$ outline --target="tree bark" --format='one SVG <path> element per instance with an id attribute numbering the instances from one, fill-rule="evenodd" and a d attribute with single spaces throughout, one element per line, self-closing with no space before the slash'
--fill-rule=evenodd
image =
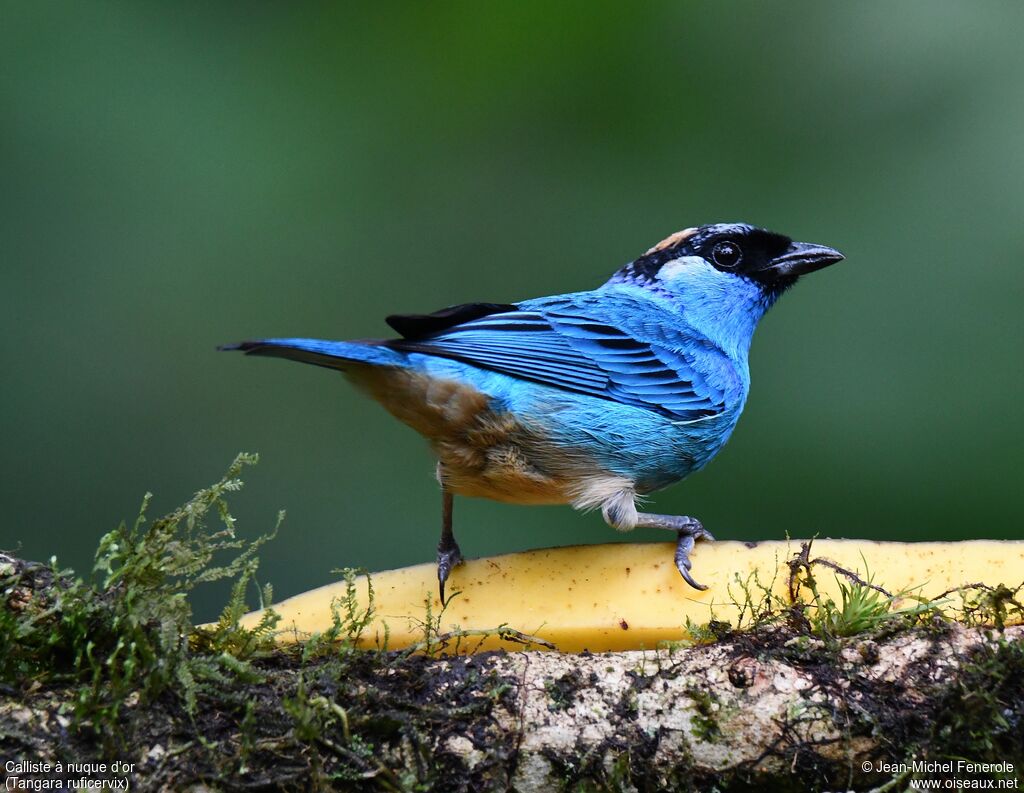
<path id="1" fill-rule="evenodd" d="M 488 660 L 501 675 L 518 679 L 517 694 L 498 718 L 501 729 L 517 736 L 518 757 L 510 780 L 517 791 L 548 791 L 575 777 L 592 780 L 645 782 L 645 789 L 684 788 L 696 780 L 719 784 L 789 779 L 798 789 L 858 787 L 894 776 L 881 765 L 941 757 L 931 729 L 958 720 L 941 708 L 963 706 L 959 689 L 965 665 L 976 664 L 1001 647 L 987 632 L 956 627 L 939 635 L 909 633 L 881 643 L 854 641 L 831 651 L 819 641 L 779 634 L 672 652 L 626 652 L 593 656 L 524 653 Z M 466 738 L 453 736 L 447 746 L 470 764 L 481 755 Z M 1009 628 L 1003 640 L 1020 644 L 1021 628 Z M 988 734 L 996 725 L 982 722 L 979 726 Z M 1019 756 L 1001 758 L 1019 767 Z M 1004 704 L 1019 712 L 1019 701 Z"/>
<path id="2" fill-rule="evenodd" d="M 127 708 L 125 741 L 112 753 L 97 740 L 69 728 L 59 689 L 0 699 L 0 762 L 27 760 L 38 762 L 116 760 L 135 764 L 127 783 L 131 790 L 181 789 L 197 785 L 228 789 L 279 788 L 402 789 L 547 791 L 563 789 L 656 790 L 717 789 L 863 790 L 888 783 L 903 790 L 912 778 L 1018 780 L 1024 752 L 1024 627 L 1009 627 L 1004 632 L 944 624 L 883 637 L 826 642 L 780 628 L 727 636 L 713 644 L 684 649 L 572 655 L 545 652 L 497 653 L 438 659 L 410 656 L 359 661 L 337 676 L 314 664 L 268 659 L 262 664 L 266 678 L 244 694 L 251 710 L 202 697 L 196 716 L 186 719 L 172 700 Z M 978 774 L 956 765 L 957 758 L 1010 764 Z M 54 778 L 54 773 L 13 773 L 7 777 Z"/>

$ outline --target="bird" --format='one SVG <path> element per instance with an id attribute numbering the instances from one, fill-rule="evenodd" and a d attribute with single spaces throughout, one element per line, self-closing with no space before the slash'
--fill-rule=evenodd
<path id="1" fill-rule="evenodd" d="M 217 349 L 283 358 L 341 371 L 351 382 L 428 440 L 437 458 L 436 474 L 442 494 L 441 530 L 436 559 L 440 601 L 444 605 L 446 582 L 463 557 L 453 531 L 453 501 L 455 495 L 523 504 L 568 504 L 579 510 L 599 509 L 610 528 L 625 531 L 644 526 L 676 533 L 675 565 L 683 579 L 697 591 L 708 588 L 694 579 L 690 557 L 696 541 L 715 539 L 696 517 L 640 512 L 637 501 L 702 469 L 730 439 L 751 388 L 748 360 L 752 336 L 761 317 L 799 278 L 843 260 L 843 254 L 828 246 L 802 242 L 746 223 L 709 223 L 677 231 L 622 267 L 596 289 L 505 303 L 467 303 L 426 314 L 396 314 L 385 317 L 397 338 L 338 341 L 308 338 L 269 338 L 224 345 Z"/>

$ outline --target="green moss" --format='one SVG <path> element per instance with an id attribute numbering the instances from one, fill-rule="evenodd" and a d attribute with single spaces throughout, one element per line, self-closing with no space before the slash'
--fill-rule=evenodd
<path id="1" fill-rule="evenodd" d="M 737 573 L 727 587 L 727 600 L 738 612 L 735 625 L 713 618 L 704 625 L 686 621 L 687 640 L 662 643 L 669 648 L 701 646 L 736 637 L 737 633 L 762 632 L 767 629 L 785 628 L 793 635 L 815 637 L 825 642 L 831 651 L 837 650 L 839 640 L 850 637 L 886 634 L 941 622 L 956 621 L 971 625 L 985 624 L 1001 626 L 1011 617 L 1024 620 L 1024 608 L 1015 598 L 1018 590 L 1011 591 L 1002 586 L 993 588 L 978 584 L 963 589 L 966 604 L 958 613 L 947 609 L 950 591 L 930 600 L 918 596 L 912 589 L 891 593 L 873 581 L 869 572 L 863 577 L 856 572 L 844 569 L 827 559 L 811 557 L 812 542 L 801 543 L 801 550 L 786 562 L 790 570 L 785 598 L 776 594 L 777 572 L 771 581 L 762 581 L 757 570 L 744 577 Z M 834 576 L 840 591 L 840 602 L 819 591 L 817 575 L 822 568 Z"/>
<path id="2" fill-rule="evenodd" d="M 254 455 L 239 455 L 219 483 L 200 491 L 180 509 L 147 524 L 146 511 L 151 496 L 145 496 L 138 518 L 131 524 L 123 523 L 100 540 L 92 579 L 85 580 L 59 568 L 54 558 L 48 567 L 9 562 L 0 576 L 0 670 L 0 682 L 18 687 L 62 684 L 68 686 L 76 722 L 91 724 L 108 742 L 117 743 L 122 735 L 122 710 L 130 697 L 144 706 L 168 691 L 176 691 L 189 713 L 194 713 L 198 697 L 206 691 L 259 677 L 249 660 L 272 647 L 273 614 L 269 614 L 255 630 L 242 631 L 236 619 L 247 610 L 243 595 L 257 568 L 256 551 L 274 532 L 248 544 L 237 539 L 225 496 L 243 486 L 238 476 L 244 466 L 257 462 Z M 237 579 L 229 602 L 215 630 L 194 638 L 188 594 L 198 585 L 228 578 Z M 238 553 L 227 563 L 214 564 L 214 557 L 233 550 Z M 217 516 L 221 528 L 208 531 L 206 523 L 211 513 Z M 269 587 L 262 593 L 264 602 L 270 601 Z"/>
<path id="3" fill-rule="evenodd" d="M 685 691 L 694 704 L 695 712 L 692 717 L 693 733 L 698 740 L 710 743 L 716 743 L 721 737 L 721 730 L 719 724 L 716 701 L 711 692 L 695 687 L 690 687 Z"/>
<path id="4" fill-rule="evenodd" d="M 1001 631 L 1010 621 L 1017 622 L 1024 621 L 1024 607 L 1018 599 L 1019 592 L 1024 586 L 1024 582 L 1011 590 L 1004 583 L 993 586 L 977 583 L 963 588 L 961 592 L 964 596 L 964 607 L 961 621 L 969 625 L 992 625 Z"/>
<path id="5" fill-rule="evenodd" d="M 582 676 L 577 670 L 572 670 L 556 679 L 545 680 L 544 685 L 548 698 L 548 709 L 553 712 L 567 709 L 573 705 L 578 691 L 583 684 Z"/>
<path id="6" fill-rule="evenodd" d="M 238 539 L 226 498 L 241 488 L 240 472 L 257 458 L 241 454 L 221 480 L 163 518 L 147 520 L 148 495 L 138 518 L 101 538 L 93 577 L 87 580 L 57 566 L 28 563 L 0 553 L 0 701 L 0 757 L 52 758 L 57 746 L 66 760 L 123 759 L 153 750 L 158 758 L 132 781 L 133 789 L 179 788 L 188 780 L 232 779 L 241 787 L 322 788 L 335 785 L 354 790 L 475 790 L 508 765 L 515 741 L 494 728 L 491 711 L 504 703 L 517 683 L 460 657 L 443 669 L 430 664 L 430 657 L 495 634 L 511 642 L 542 643 L 505 625 L 492 630 L 438 632 L 441 618 L 426 607 L 422 643 L 401 652 L 388 652 L 385 638 L 375 650 L 358 649 L 357 641 L 374 617 L 372 580 L 366 605 L 361 607 L 356 588 L 357 570 L 339 570 L 346 592 L 332 603 L 332 625 L 305 641 L 283 648 L 272 640 L 277 619 L 272 610 L 251 630 L 239 625 L 258 565 L 256 552 L 273 533 L 248 543 Z M 193 627 L 188 596 L 195 586 L 233 578 L 230 599 L 214 627 Z M 471 774 L 445 744 L 447 735 L 468 733 L 485 739 L 489 753 Z M 26 705 L 49 716 L 27 728 L 13 714 Z M 272 592 L 258 588 L 258 607 L 269 606 Z M 69 709 L 73 719 L 66 732 L 57 715 Z M 408 751 L 421 755 L 408 772 L 408 758 Z"/>
<path id="7" fill-rule="evenodd" d="M 997 639 L 979 647 L 963 662 L 960 674 L 953 683 L 930 692 L 936 704 L 932 727 L 925 742 L 934 756 L 965 758 L 980 762 L 995 762 L 1024 759 L 1024 642 Z"/>

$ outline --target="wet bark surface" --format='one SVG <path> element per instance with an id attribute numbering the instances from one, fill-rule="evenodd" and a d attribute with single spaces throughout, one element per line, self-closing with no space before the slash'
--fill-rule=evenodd
<path id="1" fill-rule="evenodd" d="M 1024 756 L 1024 628 L 989 629 L 940 624 L 882 636 L 827 642 L 781 627 L 724 635 L 712 644 L 682 649 L 599 654 L 493 653 L 447 659 L 352 650 L 306 661 L 294 653 L 273 653 L 254 661 L 255 677 L 200 696 L 191 715 L 173 690 L 150 702 L 126 701 L 115 726 L 98 729 L 71 716 L 74 687 L 8 687 L 0 692 L 0 755 L 7 784 L 34 785 L 87 778 L 145 791 L 202 788 L 238 790 L 597 790 L 864 790 L 893 781 L 903 790 L 915 773 L 898 765 L 955 758 L 1013 765 L 974 776 L 951 769 L 963 779 L 1016 779 Z"/>

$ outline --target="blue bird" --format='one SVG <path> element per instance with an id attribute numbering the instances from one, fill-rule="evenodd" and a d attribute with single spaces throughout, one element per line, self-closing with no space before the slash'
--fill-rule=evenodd
<path id="1" fill-rule="evenodd" d="M 334 341 L 299 338 L 274 338 L 223 346 L 249 354 L 281 357 L 339 370 L 399 419 L 427 438 L 438 457 L 437 475 L 442 491 L 442 525 L 437 557 L 440 597 L 445 601 L 445 582 L 462 557 L 451 526 L 454 494 L 525 504 L 569 504 L 578 509 L 600 508 L 606 522 L 615 529 L 662 528 L 677 533 L 676 567 L 691 587 L 706 589 L 692 577 L 690 555 L 696 539 L 714 539 L 697 518 L 639 512 L 636 499 L 680 480 L 703 467 L 726 443 L 744 406 L 749 388 L 748 350 L 758 320 L 799 277 L 844 259 L 832 248 L 805 243 L 743 223 L 708 225 L 676 232 L 621 269 L 598 289 L 527 300 L 515 304 L 477 303 L 453 306 L 427 315 L 390 315 L 386 321 L 402 338 L 385 340 Z"/>

